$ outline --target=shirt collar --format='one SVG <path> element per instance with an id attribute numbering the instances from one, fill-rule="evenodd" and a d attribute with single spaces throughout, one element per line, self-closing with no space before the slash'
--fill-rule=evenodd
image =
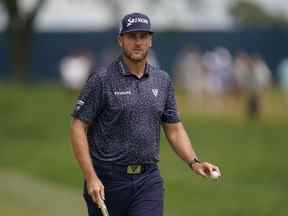
<path id="1" fill-rule="evenodd" d="M 134 74 L 130 73 L 130 72 L 127 65 L 123 60 L 123 58 L 124 57 L 120 56 L 118 58 L 118 63 L 120 71 L 120 73 L 124 76 L 135 76 Z M 146 63 L 145 66 L 144 73 L 143 77 L 148 77 L 149 75 L 150 68 L 148 63 Z"/>

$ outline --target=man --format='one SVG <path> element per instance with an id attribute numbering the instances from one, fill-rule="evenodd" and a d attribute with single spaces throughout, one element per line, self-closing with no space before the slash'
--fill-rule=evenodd
<path id="1" fill-rule="evenodd" d="M 85 179 L 84 196 L 90 216 L 96 216 L 101 215 L 97 206 L 104 199 L 111 216 L 163 216 L 163 182 L 157 164 L 159 157 L 160 125 L 162 125 L 168 140 L 174 150 L 189 166 L 195 172 L 203 176 L 208 176 L 213 170 L 220 171 L 217 167 L 208 163 L 201 163 L 192 148 L 190 141 L 177 113 L 174 92 L 171 81 L 167 73 L 163 72 L 147 63 L 148 50 L 152 47 L 152 31 L 150 21 L 146 15 L 138 13 L 133 13 L 125 16 L 122 20 L 118 38 L 118 43 L 122 50 L 122 55 L 104 70 L 97 71 L 91 75 L 81 93 L 78 102 L 72 115 L 73 119 L 71 129 L 71 140 L 76 158 L 79 162 Z"/>

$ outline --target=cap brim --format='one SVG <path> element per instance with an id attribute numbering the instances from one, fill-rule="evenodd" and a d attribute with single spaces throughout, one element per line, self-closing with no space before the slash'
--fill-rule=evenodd
<path id="1" fill-rule="evenodd" d="M 134 32 L 147 32 L 151 34 L 155 33 L 152 31 L 150 31 L 146 29 L 131 29 L 129 30 L 123 31 L 119 33 L 121 35 L 125 33 Z"/>

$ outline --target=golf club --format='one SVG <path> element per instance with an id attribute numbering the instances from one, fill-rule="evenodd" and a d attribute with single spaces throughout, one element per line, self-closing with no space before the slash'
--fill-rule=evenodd
<path id="1" fill-rule="evenodd" d="M 103 216 L 110 216 L 108 212 L 107 208 L 104 201 L 102 199 L 99 204 L 99 208 L 101 209 L 101 212 Z"/>

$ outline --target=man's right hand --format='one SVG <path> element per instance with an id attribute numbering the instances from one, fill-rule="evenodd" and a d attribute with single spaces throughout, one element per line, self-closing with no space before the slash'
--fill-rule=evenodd
<path id="1" fill-rule="evenodd" d="M 94 202 L 95 202 L 98 206 L 101 201 L 105 200 L 104 186 L 99 178 L 95 175 L 96 176 L 91 177 L 87 179 L 86 178 L 87 184 L 87 190 L 89 194 L 92 198 Z"/>

